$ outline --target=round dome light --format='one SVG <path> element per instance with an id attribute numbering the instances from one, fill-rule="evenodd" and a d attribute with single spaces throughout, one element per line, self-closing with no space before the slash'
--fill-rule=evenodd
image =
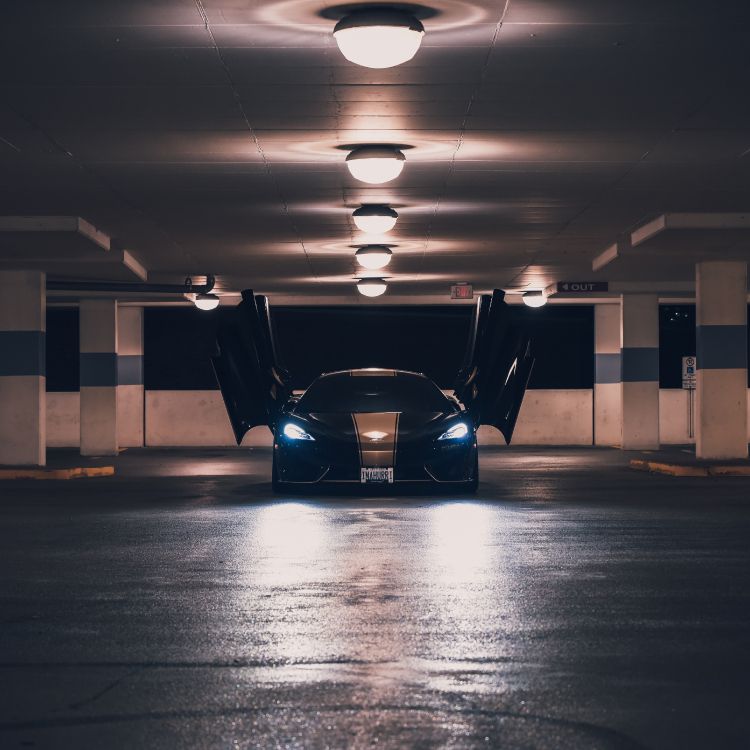
<path id="1" fill-rule="evenodd" d="M 382 245 L 367 245 L 358 249 L 355 256 L 360 265 L 368 269 L 378 269 L 383 268 L 389 264 L 392 256 L 392 252 L 389 247 Z"/>
<path id="2" fill-rule="evenodd" d="M 374 205 L 364 205 L 353 212 L 353 218 L 356 226 L 363 232 L 370 234 L 383 234 L 388 232 L 393 229 L 398 218 L 398 213 L 389 207 L 384 205 Z"/>
<path id="3" fill-rule="evenodd" d="M 356 10 L 339 21 L 334 28 L 333 35 L 341 52 L 347 60 L 360 66 L 379 69 L 394 67 L 412 59 L 420 47 L 424 31 L 423 23 L 407 12 L 393 8 L 380 8 L 374 7 Z"/>
<path id="4" fill-rule="evenodd" d="M 202 310 L 207 311 L 212 310 L 218 307 L 220 303 L 220 300 L 218 296 L 214 294 L 209 293 L 207 294 L 196 294 L 194 301 L 195 306 Z"/>
<path id="5" fill-rule="evenodd" d="M 359 293 L 367 297 L 378 297 L 385 293 L 387 285 L 382 278 L 366 278 L 360 280 L 357 284 L 357 288 Z"/>
<path id="6" fill-rule="evenodd" d="M 538 291 L 528 291 L 523 294 L 523 301 L 525 305 L 534 308 L 538 308 L 547 304 L 547 298 L 543 291 L 536 290 Z"/>
<path id="7" fill-rule="evenodd" d="M 391 146 L 360 146 L 349 153 L 346 159 L 347 166 L 352 176 L 358 180 L 371 184 L 381 184 L 391 181 L 400 175 L 404 167 L 405 155 L 398 149 Z"/>

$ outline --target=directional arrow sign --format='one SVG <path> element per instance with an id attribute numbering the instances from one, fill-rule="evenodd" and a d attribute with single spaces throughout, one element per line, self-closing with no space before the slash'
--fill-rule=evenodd
<path id="1" fill-rule="evenodd" d="M 594 293 L 609 292 L 609 287 L 608 282 L 596 281 L 567 281 L 563 282 L 557 282 L 557 293 Z"/>

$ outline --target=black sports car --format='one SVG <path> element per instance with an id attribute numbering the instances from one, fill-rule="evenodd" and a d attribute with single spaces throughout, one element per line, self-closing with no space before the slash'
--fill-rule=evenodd
<path id="1" fill-rule="evenodd" d="M 218 329 L 216 355 L 212 361 L 238 445 L 249 428 L 266 424 L 274 433 L 273 488 L 324 483 L 437 483 L 474 492 L 478 482 L 477 428 L 484 424 L 497 427 L 509 444 L 533 364 L 529 339 L 523 331 L 512 325 L 502 290 L 479 297 L 463 365 L 458 376 L 453 397 L 446 396 L 429 378 L 417 373 L 375 367 L 322 374 L 298 397 L 291 392 L 289 375 L 277 362 L 267 299 L 246 290 L 234 320 Z"/>

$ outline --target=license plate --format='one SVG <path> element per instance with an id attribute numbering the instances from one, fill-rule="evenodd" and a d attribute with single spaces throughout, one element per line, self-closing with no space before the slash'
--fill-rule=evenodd
<path id="1" fill-rule="evenodd" d="M 393 468 L 391 467 L 386 468 L 374 467 L 363 467 L 361 470 L 361 483 L 393 483 Z"/>

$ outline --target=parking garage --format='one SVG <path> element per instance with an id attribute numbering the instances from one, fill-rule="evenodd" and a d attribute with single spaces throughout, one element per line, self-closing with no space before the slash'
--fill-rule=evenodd
<path id="1" fill-rule="evenodd" d="M 394 747 L 632 748 L 747 747 L 750 732 L 744 707 L 750 631 L 748 309 L 750 118 L 745 4 L 503 0 L 417 4 L 171 0 L 140 2 L 3 3 L 0 55 L 0 512 L 4 564 L 0 572 L 0 745 L 10 747 Z M 306 407 L 323 373 L 348 373 L 318 405 Z"/>

